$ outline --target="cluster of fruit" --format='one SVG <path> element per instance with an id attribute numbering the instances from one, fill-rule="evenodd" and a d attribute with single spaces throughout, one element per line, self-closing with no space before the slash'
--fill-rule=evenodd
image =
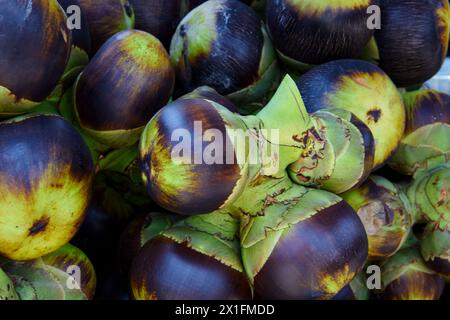
<path id="1" fill-rule="evenodd" d="M 441 67 L 447 55 L 450 29 L 449 0 L 249 0 L 9 0 L 0 2 L 0 299 L 296 299 L 440 299 L 450 274 L 450 96 L 423 86 Z M 380 286 L 371 292 L 367 284 L 367 266 L 380 266 Z"/>

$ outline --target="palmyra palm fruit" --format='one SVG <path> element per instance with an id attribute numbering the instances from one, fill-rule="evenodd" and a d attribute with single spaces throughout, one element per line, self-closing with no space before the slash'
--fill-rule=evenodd
<path id="1" fill-rule="evenodd" d="M 164 300 L 173 299 L 182 300 L 186 299 L 193 300 L 220 299 L 224 300 L 245 299 L 251 299 L 251 289 L 243 270 L 239 248 L 239 241 L 237 235 L 240 221 L 224 214 L 214 213 L 213 214 L 193 216 L 182 221 L 147 242 L 135 258 L 130 272 L 132 297 L 138 300 L 159 299 Z"/>
<path id="2" fill-rule="evenodd" d="M 134 9 L 135 15 L 135 28 L 150 33 L 159 39 L 163 43 L 166 48 L 169 48 L 172 37 L 181 19 L 190 11 L 202 3 L 206 2 L 206 0 L 129 0 Z M 241 1 L 247 3 L 250 1 Z"/>
<path id="3" fill-rule="evenodd" d="M 349 203 L 358 214 L 364 226 L 368 236 L 369 246 L 369 260 L 378 260 L 386 258 L 396 253 L 401 247 L 405 241 L 409 233 L 413 223 L 408 200 L 404 194 L 393 184 L 383 177 L 377 176 L 371 176 L 367 181 L 356 189 L 342 194 L 343 199 Z"/>
<path id="4" fill-rule="evenodd" d="M 0 268 L 0 300 L 18 300 L 18 298 L 14 285 L 12 281 L 6 273 Z"/>
<path id="5" fill-rule="evenodd" d="M 111 37 L 115 34 L 122 31 L 132 29 L 134 26 L 135 20 L 133 7 L 131 5 L 128 0 L 104 0 L 100 1 L 96 0 L 79 0 L 80 5 L 88 24 L 91 42 L 92 55 Z"/>
<path id="6" fill-rule="evenodd" d="M 169 48 L 171 39 L 180 20 L 184 14 L 185 8 L 183 11 L 183 0 L 129 0 L 134 9 L 135 15 L 135 28 L 152 34 L 162 42 L 166 48 Z"/>
<path id="7" fill-rule="evenodd" d="M 350 0 L 336 1 L 310 0 L 268 0 L 266 13 L 268 30 L 276 48 L 283 61 L 293 68 L 299 70 L 305 69 L 309 65 L 316 65 L 339 59 L 358 58 L 374 33 L 373 29 L 368 27 L 369 16 L 366 12 L 371 5 L 377 4 L 378 0 Z"/>
<path id="8" fill-rule="evenodd" d="M 360 120 L 350 112 L 342 109 L 335 109 L 315 112 L 312 118 L 316 131 L 311 133 L 309 141 L 310 144 L 295 163 L 291 164 L 288 168 L 291 177 L 296 183 L 312 187 L 318 187 L 338 194 L 346 191 L 365 181 L 372 170 L 375 148 L 373 136 L 368 127 Z"/>
<path id="9" fill-rule="evenodd" d="M 158 39 L 149 34 L 142 31 L 133 30 L 120 32 L 107 41 L 97 53 L 77 80 L 75 96 L 75 106 L 77 118 L 83 130 L 101 143 L 116 148 L 120 148 L 130 146 L 136 143 L 145 125 L 161 106 L 167 103 L 172 93 L 174 82 L 174 74 L 168 54 Z"/>
<path id="10" fill-rule="evenodd" d="M 384 72 L 376 66 L 367 62 L 355 60 L 338 60 L 316 67 L 299 78 L 297 84 L 308 112 L 315 112 L 319 110 L 333 108 L 344 109 L 351 112 L 367 125 L 372 133 L 375 141 L 375 148 L 374 167 L 379 167 L 383 165 L 396 149 L 404 132 L 405 122 L 405 111 L 401 96 L 394 84 Z"/>
<path id="11" fill-rule="evenodd" d="M 406 110 L 406 124 L 405 133 L 397 151 L 389 162 L 389 166 L 402 174 L 411 175 L 419 168 L 425 164 L 429 159 L 441 156 L 450 157 L 450 96 L 433 90 L 418 90 L 404 93 L 403 98 Z"/>
<path id="12" fill-rule="evenodd" d="M 438 72 L 443 63 L 447 53 L 449 40 L 449 21 L 450 13 L 448 1 L 444 0 L 380 0 L 381 28 L 375 31 L 375 37 L 379 60 L 379 66 L 390 76 L 397 86 L 404 87 L 419 85 L 429 79 Z"/>
<path id="13" fill-rule="evenodd" d="M 169 229 L 177 220 L 181 220 L 177 216 L 166 213 L 162 213 L 152 212 L 152 213 L 136 217 L 126 228 L 121 235 L 118 249 L 120 266 L 122 273 L 127 274 L 134 258 L 142 247 L 151 239 L 155 237 L 163 231 Z"/>
<path id="14" fill-rule="evenodd" d="M 89 150 L 78 132 L 60 116 L 31 114 L 0 123 L 0 254 L 13 260 L 27 260 L 36 258 L 58 249 L 72 238 L 82 221 L 90 199 L 91 184 L 94 168 Z"/>
<path id="15" fill-rule="evenodd" d="M 86 65 L 88 63 L 91 50 L 91 40 L 87 21 L 80 7 L 79 0 L 57 0 L 65 12 L 68 18 L 68 26 L 72 33 L 72 46 L 69 61 L 66 67 L 66 73 L 74 68 Z"/>
<path id="16" fill-rule="evenodd" d="M 206 86 L 202 86 L 189 93 L 179 98 L 180 99 L 205 99 L 210 100 L 219 104 L 225 107 L 232 112 L 239 113 L 239 109 L 227 98 L 219 94 L 217 91 L 210 87 Z"/>
<path id="17" fill-rule="evenodd" d="M 389 300 L 438 300 L 442 293 L 445 285 L 445 279 L 434 272 L 426 266 L 424 261 L 416 247 L 402 249 L 393 256 L 383 261 L 380 266 L 382 271 L 381 275 L 382 285 L 382 291 L 380 295 L 382 299 Z"/>
<path id="18" fill-rule="evenodd" d="M 95 272 L 92 265 L 87 257 L 78 249 L 70 245 L 67 245 L 50 254 L 34 260 L 23 262 L 7 260 L 0 261 L 0 267 L 8 274 L 12 281 L 18 296 L 22 300 L 81 300 L 92 299 L 95 290 L 96 280 Z"/>
<path id="19" fill-rule="evenodd" d="M 330 143 L 340 142 L 336 140 L 318 139 L 318 129 L 311 117 L 307 114 L 297 87 L 291 78 L 287 76 L 267 106 L 255 116 L 240 116 L 217 103 L 206 99 L 179 99 L 160 110 L 147 125 L 141 137 L 139 158 L 143 180 L 152 198 L 161 206 L 170 211 L 181 214 L 202 214 L 229 207 L 239 199 L 243 190 L 262 188 L 261 183 L 267 177 L 279 178 L 285 176 L 287 166 L 297 161 L 303 156 L 303 163 L 308 164 L 318 159 L 318 167 L 343 168 L 335 163 L 335 159 L 331 157 L 317 157 L 318 153 Z M 351 127 L 352 141 L 346 145 L 344 151 L 359 159 L 352 162 L 359 171 L 355 175 L 336 173 L 330 178 L 346 182 L 344 186 L 351 187 L 358 183 L 365 174 L 360 173 L 367 167 L 365 160 L 368 148 L 362 146 L 362 141 L 371 141 L 348 120 L 349 112 L 336 112 L 343 114 L 341 120 L 335 120 Z M 322 111 L 330 118 L 335 119 L 332 112 Z M 347 191 L 338 184 L 333 184 L 341 191 Z M 323 174 L 317 169 L 317 175 Z M 310 175 L 313 182 L 315 177 Z"/>
<path id="20" fill-rule="evenodd" d="M 56 0 L 33 0 L 29 1 L 12 0 L 0 2 L 0 9 L 2 20 L 2 34 L 0 38 L 0 84 L 0 116 L 8 116 L 20 114 L 28 111 L 48 97 L 53 91 L 64 72 L 71 51 L 71 33 L 67 26 L 64 12 Z"/>
<path id="21" fill-rule="evenodd" d="M 285 186 L 279 182 L 259 201 L 264 203 L 262 209 L 253 212 L 249 206 L 237 208 L 245 213 L 242 219 L 241 234 L 242 257 L 245 270 L 254 287 L 255 294 L 262 299 L 328 299 L 333 297 L 352 281 L 356 274 L 362 270 L 367 258 L 368 248 L 367 235 L 361 222 L 354 210 L 344 201 L 336 195 L 322 190 L 310 189 L 297 185 Z"/>
<path id="22" fill-rule="evenodd" d="M 245 110 L 244 105 L 257 101 L 270 91 L 278 79 L 278 68 L 274 50 L 259 17 L 251 8 L 236 0 L 211 0 L 202 4 L 190 12 L 179 24 L 171 42 L 170 55 L 176 71 L 177 79 L 175 95 L 179 96 L 205 85 L 209 86 L 243 106 L 244 111 L 250 112 L 254 110 Z"/>

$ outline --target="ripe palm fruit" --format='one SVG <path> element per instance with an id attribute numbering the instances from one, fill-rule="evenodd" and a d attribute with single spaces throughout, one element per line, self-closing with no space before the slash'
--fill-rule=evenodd
<path id="1" fill-rule="evenodd" d="M 372 5 L 377 4 L 378 0 L 347 0 L 335 2 L 318 0 L 267 0 L 267 24 L 270 35 L 279 54 L 283 61 L 292 68 L 300 71 L 311 65 L 319 65 L 333 60 L 351 58 L 358 58 L 374 33 L 374 29 L 368 28 L 367 22 L 368 18 L 367 9 Z"/>
<path id="2" fill-rule="evenodd" d="M 246 272 L 254 287 L 255 294 L 262 299 L 328 299 L 333 297 L 345 287 L 362 269 L 366 261 L 368 249 L 367 237 L 363 225 L 355 212 L 347 203 L 337 196 L 328 192 L 294 185 L 286 189 L 282 188 L 278 193 L 268 193 L 261 211 L 253 211 L 253 217 L 247 207 L 241 223 L 241 241 L 243 262 Z"/>
<path id="3" fill-rule="evenodd" d="M 177 26 L 184 13 L 182 0 L 129 0 L 135 11 L 135 28 L 150 33 L 159 39 L 163 43 L 166 48 L 170 48 L 170 42 Z"/>
<path id="4" fill-rule="evenodd" d="M 337 109 L 333 110 L 322 110 L 313 114 L 312 119 L 316 129 L 315 134 L 311 135 L 310 141 L 319 145 L 326 141 L 323 148 L 307 148 L 297 161 L 288 167 L 288 171 L 291 177 L 295 182 L 306 186 L 317 187 L 339 194 L 352 188 L 365 181 L 373 168 L 373 164 L 375 148 L 373 136 L 368 127 L 360 120 L 350 112 L 345 110 Z M 310 152 L 318 152 L 313 154 Z"/>
<path id="5" fill-rule="evenodd" d="M 450 143 L 448 138 L 450 135 L 450 96 L 446 94 L 433 90 L 416 90 L 418 91 L 407 92 L 403 94 L 403 98 L 406 110 L 406 127 L 404 136 L 401 141 L 398 149 L 388 164 L 395 170 L 406 175 L 412 175 L 419 168 L 424 165 L 429 159 L 442 156 L 446 157 L 450 157 Z"/>
<path id="6" fill-rule="evenodd" d="M 183 220 L 146 243 L 134 260 L 130 274 L 132 297 L 137 300 L 185 300 L 183 299 L 194 300 L 218 299 L 223 300 L 250 299 L 252 294 L 249 283 L 244 274 L 239 249 L 239 241 L 237 237 L 240 221 L 225 214 L 215 213 L 206 215 L 197 215 Z"/>
<path id="7" fill-rule="evenodd" d="M 71 33 L 67 26 L 64 12 L 56 0 L 36 0 L 28 1 L 13 0 L 0 2 L 0 19 L 2 26 L 0 41 L 0 61 L 3 61 L 0 65 L 0 116 L 8 116 L 20 114 L 28 111 L 49 96 L 56 86 L 62 75 L 69 57 L 71 46 Z"/>
<path id="8" fill-rule="evenodd" d="M 36 258 L 58 249 L 72 238 L 82 221 L 90 199 L 91 183 L 93 176 L 93 165 L 90 153 L 79 133 L 67 122 L 59 116 L 30 114 L 0 123 L 0 254 L 13 260 L 27 260 Z"/>
<path id="9" fill-rule="evenodd" d="M 167 103 L 172 93 L 174 82 L 174 74 L 168 54 L 158 39 L 147 33 L 140 31 L 133 30 L 120 32 L 114 36 L 100 49 L 80 76 L 76 83 L 75 102 L 76 116 L 82 129 L 99 142 L 115 148 L 122 148 L 136 144 L 145 125 L 161 106 Z"/>
<path id="10" fill-rule="evenodd" d="M 303 106 L 294 82 L 287 76 L 271 101 L 257 116 L 244 117 L 230 111 L 222 105 L 208 99 L 179 99 L 166 106 L 157 113 L 147 125 L 141 137 L 139 159 L 143 180 L 149 193 L 158 204 L 169 211 L 186 215 L 207 213 L 218 209 L 225 208 L 235 202 L 247 185 L 251 184 L 253 179 L 264 180 L 264 176 L 283 177 L 287 165 L 297 160 L 304 149 L 299 137 L 313 125 Z"/>
<path id="11" fill-rule="evenodd" d="M 101 1 L 95 0 L 79 0 L 83 12 L 86 18 L 90 33 L 92 53 L 94 53 L 111 37 L 115 34 L 122 31 L 132 29 L 135 22 L 134 11 L 128 0 L 105 0 Z"/>
<path id="12" fill-rule="evenodd" d="M 83 300 L 92 299 L 96 283 L 95 272 L 92 265 L 87 257 L 78 249 L 70 245 L 67 245 L 50 254 L 34 260 L 23 262 L 6 260 L 0 261 L 0 265 L 12 279 L 17 294 L 21 300 Z"/>
<path id="13" fill-rule="evenodd" d="M 426 266 L 417 248 L 413 247 L 402 249 L 393 256 L 382 262 L 381 267 L 382 272 L 381 276 L 383 288 L 380 297 L 385 300 L 438 300 L 442 293 L 445 285 L 445 281 L 443 277 L 439 276 Z"/>
<path id="14" fill-rule="evenodd" d="M 429 79 L 438 72 L 444 61 L 448 49 L 449 35 L 450 11 L 448 1 L 444 0 L 413 0 L 409 1 L 395 0 L 380 0 L 381 28 L 375 31 L 375 37 L 379 58 L 379 65 L 392 79 L 397 86 L 404 87 L 419 85 Z"/>
<path id="15" fill-rule="evenodd" d="M 0 268 L 0 300 L 18 300 L 18 297 L 13 283 L 7 274 Z"/>
<path id="16" fill-rule="evenodd" d="M 211 0 L 202 4 L 190 12 L 179 24 L 171 42 L 170 55 L 177 74 L 176 96 L 182 95 L 204 85 L 210 86 L 236 103 L 242 105 L 246 105 L 257 101 L 269 92 L 277 81 L 278 75 L 278 68 L 275 53 L 261 21 L 257 15 L 251 8 L 236 0 Z M 248 114 L 254 110 L 245 110 Z"/>
<path id="17" fill-rule="evenodd" d="M 177 216 L 166 213 L 161 213 L 153 212 L 146 215 L 141 215 L 137 217 L 129 224 L 121 235 L 118 248 L 121 272 L 127 275 L 134 258 L 142 247 L 150 240 L 165 230 L 169 229 L 177 220 L 181 220 Z"/>
<path id="18" fill-rule="evenodd" d="M 231 112 L 223 106 L 208 99 L 179 99 L 160 110 L 147 125 L 142 135 L 140 143 L 139 160 L 144 182 L 151 197 L 162 207 L 172 212 L 188 215 L 206 213 L 225 208 L 235 204 L 247 202 L 258 205 L 253 194 L 257 192 L 267 193 L 265 188 L 275 183 L 269 178 L 284 178 L 288 165 L 298 162 L 301 156 L 303 165 L 316 161 L 319 168 L 345 169 L 345 161 L 340 159 L 336 166 L 334 157 L 317 157 L 321 150 L 328 150 L 328 144 L 335 143 L 334 150 L 340 148 L 337 134 L 332 140 L 324 135 L 322 140 L 318 133 L 321 128 L 314 127 L 318 122 L 308 115 L 295 82 L 287 75 L 270 102 L 255 116 L 242 116 Z M 351 122 L 352 117 L 350 113 L 343 111 L 326 111 L 328 117 L 337 123 L 349 126 L 352 140 L 342 147 L 345 153 L 358 159 L 348 162 L 359 166 L 357 173 L 333 172 L 332 180 L 329 185 L 344 191 L 337 181 L 345 181 L 346 188 L 356 185 L 366 173 L 370 157 L 371 144 L 370 133 L 355 121 Z M 318 181 L 325 185 L 325 179 L 320 170 L 310 172 L 311 181 Z M 362 145 L 363 140 L 368 142 L 367 148 Z M 337 114 L 343 114 L 339 119 L 333 116 Z M 243 196 L 243 190 L 250 196 Z M 301 165 L 295 164 L 295 170 Z"/>
<path id="19" fill-rule="evenodd" d="M 322 109 L 328 109 L 333 108 L 344 109 L 351 112 L 368 126 L 373 135 L 375 142 L 375 151 L 374 164 L 375 168 L 382 166 L 396 149 L 403 135 L 405 124 L 405 111 L 401 96 L 394 84 L 384 72 L 376 66 L 367 62 L 355 60 L 338 60 L 316 67 L 299 78 L 297 84 L 308 112 L 312 113 Z"/>
<path id="20" fill-rule="evenodd" d="M 410 206 L 407 197 L 396 186 L 383 177 L 377 176 L 371 176 L 367 181 L 356 189 L 342 194 L 343 199 L 349 203 L 358 214 L 364 226 L 368 236 L 369 246 L 369 260 L 377 260 L 384 259 L 396 253 L 401 247 L 407 238 L 413 223 L 412 219 Z"/>

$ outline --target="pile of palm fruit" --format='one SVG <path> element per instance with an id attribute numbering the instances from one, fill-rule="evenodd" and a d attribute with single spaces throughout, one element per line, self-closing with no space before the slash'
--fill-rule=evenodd
<path id="1" fill-rule="evenodd" d="M 424 86 L 440 69 L 447 55 L 450 29 L 449 0 L 208 0 L 0 0 L 0 300 L 144 299 L 223 299 L 379 299 L 396 300 L 445 298 L 450 271 L 450 95 Z"/>

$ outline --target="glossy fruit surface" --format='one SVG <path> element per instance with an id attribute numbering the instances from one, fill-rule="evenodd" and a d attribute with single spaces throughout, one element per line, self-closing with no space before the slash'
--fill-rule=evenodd
<path id="1" fill-rule="evenodd" d="M 239 222 L 225 214 L 215 213 L 208 215 L 199 215 L 188 218 L 147 242 L 138 254 L 134 260 L 130 274 L 132 297 L 138 300 L 174 299 L 183 300 L 209 300 L 220 299 L 225 300 L 250 299 L 252 295 L 248 281 L 243 271 L 239 253 L 239 244 L 236 234 L 238 230 Z"/>
<path id="2" fill-rule="evenodd" d="M 101 143 L 117 148 L 127 147 L 136 143 L 146 123 L 170 98 L 174 83 L 174 75 L 168 54 L 158 39 L 147 33 L 140 31 L 132 30 L 119 33 L 112 37 L 97 53 L 78 79 L 76 89 L 76 113 L 80 124 L 83 129 Z"/>
<path id="3" fill-rule="evenodd" d="M 254 11 L 243 3 L 236 0 L 211 0 L 200 5 L 185 16 L 178 26 L 171 43 L 170 54 L 177 73 L 176 97 L 187 93 L 201 86 L 206 85 L 212 87 L 220 93 L 238 101 L 253 102 L 259 99 L 271 89 L 277 74 L 277 68 L 275 54 L 260 19 Z"/>
<path id="4" fill-rule="evenodd" d="M 9 116 L 24 113 L 49 96 L 62 76 L 68 60 L 71 48 L 71 33 L 66 24 L 66 16 L 56 0 L 34 0 L 30 1 L 13 0 L 0 2 L 0 15 L 2 26 L 0 41 L 0 61 L 3 61 L 0 65 L 0 116 Z"/>
<path id="5" fill-rule="evenodd" d="M 442 0 L 413 0 L 409 1 L 395 0 L 380 0 L 381 20 L 381 28 L 374 33 L 380 57 L 379 65 L 399 87 L 408 87 L 421 84 L 438 72 L 447 54 L 449 38 L 450 11 L 448 1 Z"/>
<path id="6" fill-rule="evenodd" d="M 0 253 L 10 259 L 25 260 L 36 258 L 58 249 L 72 238 L 82 221 L 90 199 L 91 183 L 94 169 L 90 153 L 79 133 L 61 117 L 50 115 L 29 115 L 0 123 Z"/>
<path id="7" fill-rule="evenodd" d="M 374 65 L 363 61 L 353 60 L 338 60 L 318 66 L 300 77 L 297 83 L 308 112 L 312 113 L 322 109 L 336 108 L 344 109 L 353 113 L 368 126 L 375 140 L 375 150 L 374 167 L 381 167 L 395 151 L 403 135 L 405 124 L 405 111 L 401 96 L 394 84 L 384 72 Z"/>
<path id="8" fill-rule="evenodd" d="M 134 26 L 135 20 L 133 7 L 131 5 L 128 0 L 104 0 L 100 1 L 94 0 L 79 0 L 83 12 L 86 18 L 89 28 L 91 43 L 92 53 L 94 53 L 112 36 L 120 31 L 132 29 Z"/>
<path id="9" fill-rule="evenodd" d="M 367 8 L 377 3 L 377 1 L 367 0 L 351 0 L 337 1 L 315 0 L 268 0 L 266 11 L 268 29 L 276 47 L 284 61 L 291 67 L 295 69 L 302 69 L 302 65 L 316 65 L 339 59 L 352 58 L 358 58 L 374 32 L 373 29 L 368 28 L 368 19 Z"/>

